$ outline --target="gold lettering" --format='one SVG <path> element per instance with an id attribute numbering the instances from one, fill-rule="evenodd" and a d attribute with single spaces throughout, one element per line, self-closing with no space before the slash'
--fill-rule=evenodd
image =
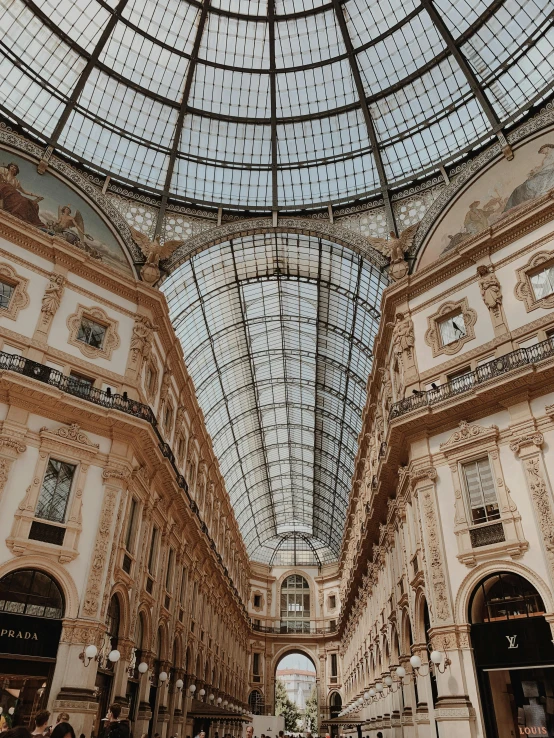
<path id="1" fill-rule="evenodd" d="M 8 637 L 12 638 L 16 637 L 14 635 L 14 630 L 9 630 Z"/>
<path id="2" fill-rule="evenodd" d="M 21 630 L 20 632 L 19 630 L 16 636 L 16 638 L 22 639 L 23 638 Z"/>
<path id="3" fill-rule="evenodd" d="M 0 637 L 3 636 L 7 633 L 7 629 L 2 629 L 0 633 Z"/>
<path id="4" fill-rule="evenodd" d="M 36 633 L 37 632 L 33 633 L 33 637 L 32 638 L 33 640 L 37 640 L 38 642 L 38 638 Z"/>

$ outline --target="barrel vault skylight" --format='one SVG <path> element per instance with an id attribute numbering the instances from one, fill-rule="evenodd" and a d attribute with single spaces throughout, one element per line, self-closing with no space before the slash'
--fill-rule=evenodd
<path id="1" fill-rule="evenodd" d="M 257 234 L 218 244 L 182 263 L 161 286 L 169 302 L 171 318 L 181 344 L 249 554 L 254 560 L 275 564 L 318 564 L 338 559 L 371 361 L 371 348 L 378 325 L 380 296 L 386 283 L 378 267 L 360 255 L 322 239 L 294 234 Z"/>

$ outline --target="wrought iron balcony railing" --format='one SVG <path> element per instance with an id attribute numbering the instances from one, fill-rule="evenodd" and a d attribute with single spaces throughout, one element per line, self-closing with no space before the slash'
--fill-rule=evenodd
<path id="1" fill-rule="evenodd" d="M 150 423 L 157 437 L 160 450 L 169 461 L 173 469 L 177 484 L 183 492 L 192 511 L 199 520 L 201 528 L 206 535 L 210 545 L 215 551 L 216 545 L 214 540 L 210 537 L 207 526 L 201 518 L 197 503 L 190 496 L 187 482 L 177 467 L 175 457 L 169 445 L 164 439 L 158 427 L 158 422 L 152 409 L 147 405 L 135 400 L 128 398 L 127 393 L 117 394 L 95 388 L 80 379 L 65 375 L 60 371 L 21 356 L 0 352 L 0 371 L 5 370 L 12 371 L 31 378 L 104 408 L 117 410 Z M 216 554 L 224 573 L 237 597 L 241 598 L 227 569 L 223 563 L 221 555 Z M 242 606 L 246 615 L 246 607 Z"/>
<path id="2" fill-rule="evenodd" d="M 253 623 L 252 628 L 254 631 L 266 633 L 285 634 L 308 634 L 319 635 L 337 633 L 337 627 L 328 626 L 321 628 L 314 627 L 307 624 L 299 626 L 291 626 L 290 624 L 284 623 L 274 626 L 264 626 Z"/>
<path id="3" fill-rule="evenodd" d="M 550 338 L 527 348 L 521 348 L 492 360 L 478 367 L 475 371 L 471 371 L 431 390 L 418 392 L 393 404 L 390 410 L 390 419 L 397 418 L 418 409 L 436 404 L 466 392 L 476 387 L 518 368 L 537 363 L 543 360 L 554 356 L 554 339 Z"/>

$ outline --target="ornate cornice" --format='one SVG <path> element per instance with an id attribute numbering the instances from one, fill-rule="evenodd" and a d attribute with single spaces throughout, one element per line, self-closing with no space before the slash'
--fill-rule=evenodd
<path id="1" fill-rule="evenodd" d="M 542 433 L 536 431 L 534 432 L 522 435 L 516 438 L 510 442 L 510 449 L 515 453 L 519 452 L 523 446 L 534 446 L 540 448 L 545 440 Z"/>

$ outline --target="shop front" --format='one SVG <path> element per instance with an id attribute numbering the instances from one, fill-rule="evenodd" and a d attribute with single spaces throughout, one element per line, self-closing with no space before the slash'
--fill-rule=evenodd
<path id="1" fill-rule="evenodd" d="M 544 617 L 544 605 L 540 596 L 531 584 L 517 574 L 499 572 L 484 579 L 473 593 L 470 605 L 471 637 L 478 677 L 487 738 L 511 738 L 515 736 L 538 735 L 554 737 L 554 648 L 550 626 Z"/>
<path id="2" fill-rule="evenodd" d="M 58 647 L 61 635 L 64 604 L 61 591 L 55 580 L 45 573 L 37 570 L 25 569 L 12 572 L 0 580 L 0 705 L 3 714 L 12 726 L 31 726 L 34 714 L 46 706 L 55 665 Z"/>

